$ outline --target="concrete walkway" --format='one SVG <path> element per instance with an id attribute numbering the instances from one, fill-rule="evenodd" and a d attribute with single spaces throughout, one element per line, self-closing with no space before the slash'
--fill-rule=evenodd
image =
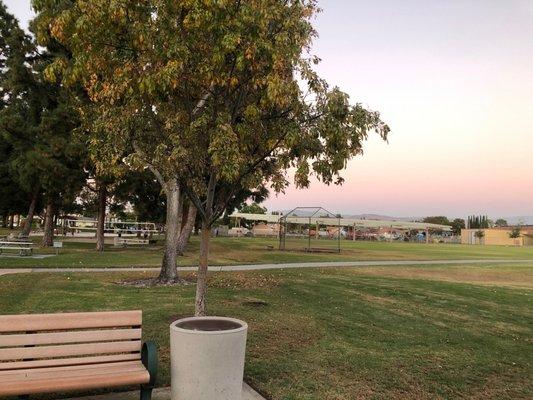
<path id="1" fill-rule="evenodd" d="M 226 271 L 241 271 L 296 268 L 324 268 L 347 267 L 389 266 L 442 265 L 489 264 L 515 264 L 528 263 L 533 264 L 533 260 L 499 259 L 466 259 L 461 260 L 393 260 L 359 261 L 319 262 L 286 263 L 272 264 L 248 264 L 242 265 L 210 266 L 209 271 L 217 272 Z M 134 271 L 145 272 L 159 272 L 160 268 L 127 267 L 105 268 L 30 268 L 0 269 L 0 275 L 4 275 L 22 273 L 55 273 L 78 272 L 130 272 Z M 180 267 L 179 271 L 195 271 L 197 267 Z"/>
<path id="2" fill-rule="evenodd" d="M 121 392 L 105 394 L 101 395 L 89 396 L 67 399 L 68 400 L 139 400 L 139 391 L 131 391 L 129 392 Z M 245 383 L 243 383 L 243 391 L 242 400 L 265 400 L 265 398 L 260 395 L 251 388 Z M 152 400 L 171 400 L 171 396 L 170 387 L 163 388 L 159 388 L 154 390 L 152 394 Z"/>

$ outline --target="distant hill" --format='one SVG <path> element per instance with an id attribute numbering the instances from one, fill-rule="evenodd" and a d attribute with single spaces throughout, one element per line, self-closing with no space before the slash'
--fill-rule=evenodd
<path id="1" fill-rule="evenodd" d="M 401 221 L 411 222 L 409 221 L 420 221 L 424 218 L 423 216 L 415 217 L 396 217 L 387 215 L 375 214 L 371 213 L 355 214 L 349 214 L 341 213 L 344 218 L 364 219 L 371 220 Z M 493 216 L 488 217 L 494 221 L 500 218 L 504 219 L 511 225 L 522 224 L 533 225 L 533 216 L 511 216 L 507 217 Z M 303 210 L 299 210 L 298 215 L 301 216 L 306 216 L 313 213 L 313 211 Z M 465 218 L 465 216 L 448 216 L 449 220 L 451 221 L 456 218 Z M 286 213 L 290 210 L 284 210 L 283 213 Z"/>
<path id="2" fill-rule="evenodd" d="M 533 216 L 511 216 L 507 217 L 502 217 L 511 225 L 520 224 L 518 223 L 530 225 L 533 224 Z"/>
<path id="3" fill-rule="evenodd" d="M 374 214 L 357 214 L 353 215 L 343 214 L 343 217 L 348 218 L 360 219 L 375 220 L 401 221 L 412 221 L 419 220 L 422 218 L 408 217 L 395 217 L 386 215 Z"/>
<path id="4" fill-rule="evenodd" d="M 358 214 L 356 215 L 344 215 L 345 217 L 352 218 L 370 219 L 379 220 L 385 220 L 408 221 L 420 221 L 425 217 L 394 217 L 385 215 L 373 214 Z M 508 217 L 503 217 L 510 225 L 523 224 L 529 225 L 533 225 L 533 216 L 510 216 Z M 466 218 L 453 216 L 447 218 L 451 221 L 456 218 Z M 494 221 L 501 217 L 492 216 L 489 218 Z"/>

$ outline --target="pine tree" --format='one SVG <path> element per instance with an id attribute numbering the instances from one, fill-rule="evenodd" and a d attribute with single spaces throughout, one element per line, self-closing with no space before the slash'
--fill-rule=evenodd
<path id="1" fill-rule="evenodd" d="M 32 147 L 34 133 L 32 129 L 37 123 L 35 118 L 40 108 L 38 97 L 30 95 L 34 92 L 34 79 L 31 69 L 27 63 L 28 59 L 35 55 L 35 49 L 30 38 L 19 26 L 14 16 L 7 12 L 6 6 L 0 0 L 0 144 L 2 156 L 0 160 L 0 178 L 2 182 L 2 194 L 0 198 L 0 209 L 4 217 L 11 212 L 24 213 L 28 202 L 30 205 L 23 234 L 28 234 L 34 212 L 37 204 L 38 180 L 34 171 L 26 167 L 35 154 L 27 154 L 26 150 Z"/>
<path id="2" fill-rule="evenodd" d="M 51 59 L 51 50 L 47 48 L 38 50 L 34 40 L 20 28 L 16 20 L 8 13 L 4 5 L 0 2 L 0 22 L 2 71 L 0 84 L 3 102 L 0 112 L 0 135 L 11 147 L 10 157 L 6 161 L 15 181 L 29 196 L 28 217 L 24 232 L 28 234 L 32 216 L 36 210 L 37 200 L 41 195 L 46 205 L 44 246 L 52 246 L 54 216 L 63 208 L 73 203 L 85 178 L 83 166 L 85 162 L 85 148 L 74 133 L 79 124 L 70 93 L 58 82 L 50 82 L 45 79 L 44 72 Z"/>

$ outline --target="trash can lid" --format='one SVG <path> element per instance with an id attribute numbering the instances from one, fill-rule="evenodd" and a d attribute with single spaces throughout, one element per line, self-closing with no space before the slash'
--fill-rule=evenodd
<path id="1" fill-rule="evenodd" d="M 209 317 L 190 317 L 177 320 L 171 324 L 171 329 L 189 333 L 223 334 L 224 333 L 235 333 L 241 331 L 247 330 L 248 325 L 244 321 L 232 318 L 224 317 L 211 316 Z"/>

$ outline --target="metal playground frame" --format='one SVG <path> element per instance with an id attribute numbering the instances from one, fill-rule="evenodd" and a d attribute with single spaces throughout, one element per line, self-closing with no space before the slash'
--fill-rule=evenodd
<path id="1" fill-rule="evenodd" d="M 105 221 L 104 226 L 104 233 L 121 234 L 134 234 L 134 235 L 146 233 L 151 235 L 159 232 L 156 227 L 155 223 L 149 222 L 142 222 L 110 221 Z M 78 232 L 82 232 L 86 231 L 91 232 L 96 232 L 97 228 L 97 220 L 75 219 L 64 219 L 59 223 L 65 231 Z"/>
<path id="2" fill-rule="evenodd" d="M 307 246 L 302 249 L 307 252 L 341 252 L 341 239 L 342 233 L 341 216 L 333 213 L 321 207 L 297 207 L 280 217 L 279 222 L 280 226 L 279 245 L 279 250 L 289 250 L 287 247 L 287 237 L 291 238 L 307 238 Z M 313 242 L 322 244 L 327 243 L 318 239 L 331 240 L 336 240 L 336 246 L 312 246 Z M 319 229 L 321 226 L 327 228 L 324 230 Z"/>

